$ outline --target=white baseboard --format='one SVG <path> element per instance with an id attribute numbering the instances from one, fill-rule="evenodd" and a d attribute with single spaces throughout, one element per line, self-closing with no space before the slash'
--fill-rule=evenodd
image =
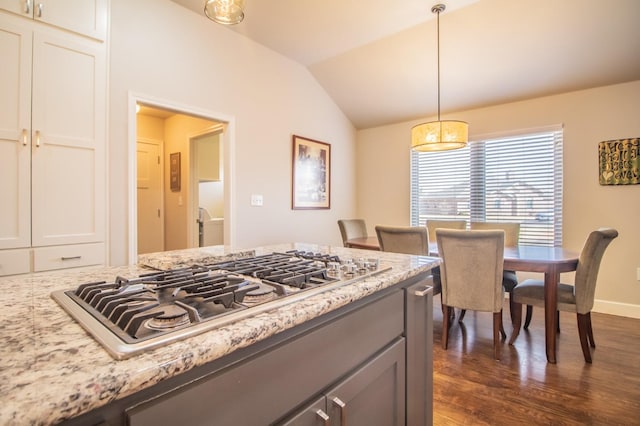
<path id="1" fill-rule="evenodd" d="M 608 314 L 639 319 L 640 319 L 640 305 L 629 304 L 596 299 L 594 302 L 593 312 L 603 313 Z"/>

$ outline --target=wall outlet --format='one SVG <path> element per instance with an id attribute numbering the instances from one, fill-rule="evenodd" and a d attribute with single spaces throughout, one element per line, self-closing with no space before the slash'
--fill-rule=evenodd
<path id="1" fill-rule="evenodd" d="M 263 204 L 263 196 L 260 194 L 252 194 L 251 197 L 251 206 L 262 206 Z"/>

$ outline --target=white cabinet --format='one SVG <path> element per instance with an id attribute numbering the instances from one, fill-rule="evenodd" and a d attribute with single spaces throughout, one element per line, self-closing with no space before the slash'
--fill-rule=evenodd
<path id="1" fill-rule="evenodd" d="M 106 50 L 104 43 L 78 36 L 0 11 L 0 53 L 4 63 L 0 70 L 0 214 L 0 250 L 32 248 L 34 258 L 42 247 L 48 247 L 47 253 L 51 252 L 53 246 L 66 246 L 62 251 L 68 255 L 69 245 L 80 245 L 71 257 L 75 262 L 72 266 L 95 264 L 95 258 L 82 260 L 82 252 L 94 253 L 96 243 L 103 245 L 105 237 L 105 194 Z M 17 268 L 1 264 L 2 260 L 15 258 L 15 253 L 29 256 L 31 252 L 17 251 L 11 256 L 0 256 L 0 277 Z M 98 263 L 104 263 L 104 255 Z"/>
<path id="2" fill-rule="evenodd" d="M 31 19 L 101 40 L 106 40 L 108 0 L 0 0 L 0 9 Z"/>

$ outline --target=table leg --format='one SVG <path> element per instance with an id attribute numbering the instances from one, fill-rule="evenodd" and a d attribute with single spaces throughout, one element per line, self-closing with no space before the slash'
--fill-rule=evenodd
<path id="1" fill-rule="evenodd" d="M 559 278 L 559 274 L 555 269 L 545 273 L 545 284 L 544 288 L 545 298 L 545 329 L 546 351 L 547 359 L 549 363 L 556 364 L 556 348 L 557 326 L 557 289 Z"/>

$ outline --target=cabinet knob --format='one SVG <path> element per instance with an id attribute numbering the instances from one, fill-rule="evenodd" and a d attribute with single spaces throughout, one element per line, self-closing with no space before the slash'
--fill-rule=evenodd
<path id="1" fill-rule="evenodd" d="M 316 415 L 322 420 L 324 425 L 327 426 L 331 425 L 330 424 L 330 418 L 323 410 L 319 409 L 316 411 Z"/>
<path id="2" fill-rule="evenodd" d="M 27 146 L 28 144 L 28 131 L 27 129 L 23 129 L 22 132 L 22 144 L 23 146 Z"/>
<path id="3" fill-rule="evenodd" d="M 42 16 L 43 8 L 43 3 L 38 3 L 37 8 L 36 16 L 39 18 L 43 17 Z"/>
<path id="4" fill-rule="evenodd" d="M 28 15 L 32 14 L 31 13 L 31 0 L 26 0 L 24 4 L 24 13 Z"/>
<path id="5" fill-rule="evenodd" d="M 335 396 L 332 400 L 333 403 L 339 408 L 340 412 L 340 422 L 341 426 L 346 426 L 346 405 L 340 398 L 336 397 Z"/>

